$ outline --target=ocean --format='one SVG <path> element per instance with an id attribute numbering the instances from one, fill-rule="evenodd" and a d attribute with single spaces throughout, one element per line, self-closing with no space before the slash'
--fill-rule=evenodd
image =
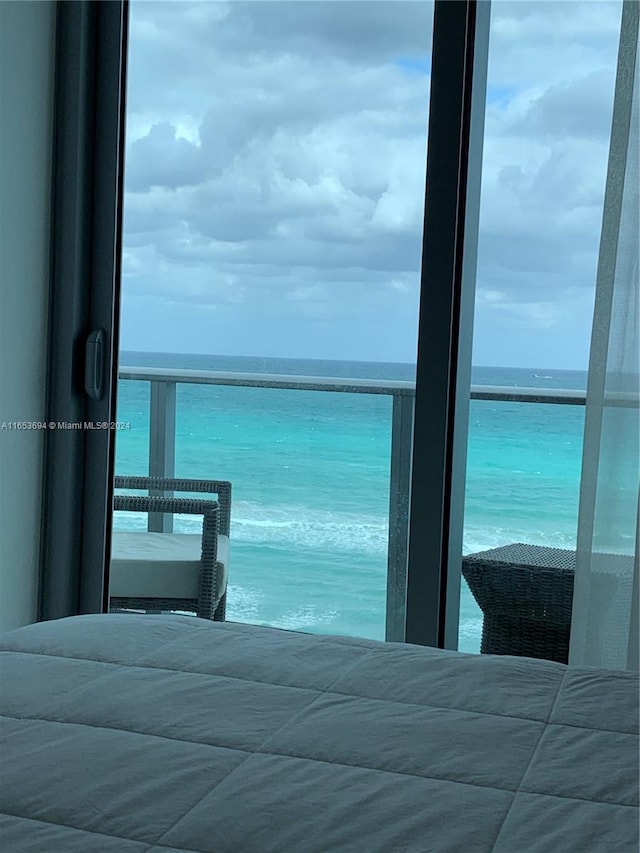
<path id="1" fill-rule="evenodd" d="M 384 639 L 392 398 L 372 395 L 240 387 L 177 385 L 176 476 L 231 480 L 233 485 L 231 555 L 227 613 L 228 619 L 306 631 Z M 463 550 L 467 553 L 516 542 L 575 548 L 584 406 L 471 401 Z M 120 366 L 148 366 L 169 368 L 413 381 L 415 365 L 122 352 Z M 118 388 L 118 419 L 132 426 L 117 433 L 116 473 L 140 476 L 148 471 L 149 433 L 149 383 L 121 379 Z M 576 389 L 586 388 L 586 371 L 572 371 L 474 367 L 473 384 Z M 478 653 L 483 616 L 463 580 L 460 607 L 459 649 Z M 119 513 L 114 521 L 117 527 L 143 526 L 144 517 Z M 196 521 L 179 519 L 175 530 L 192 530 Z"/>

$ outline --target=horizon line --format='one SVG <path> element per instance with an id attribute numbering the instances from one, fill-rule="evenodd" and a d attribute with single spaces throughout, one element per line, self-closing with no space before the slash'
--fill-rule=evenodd
<path id="1" fill-rule="evenodd" d="M 235 358 L 242 359 L 323 362 L 392 365 L 400 365 L 410 367 L 416 367 L 416 362 L 398 361 L 399 360 L 384 361 L 362 358 L 357 359 L 351 358 L 323 358 L 303 356 L 275 356 L 248 354 L 239 355 L 235 354 L 174 352 L 161 350 L 139 350 L 121 349 L 119 354 L 148 355 L 183 356 L 201 358 Z M 588 373 L 588 368 L 532 366 L 478 364 L 472 363 L 472 368 L 489 369 L 507 369 L 536 371 L 577 372 Z"/>

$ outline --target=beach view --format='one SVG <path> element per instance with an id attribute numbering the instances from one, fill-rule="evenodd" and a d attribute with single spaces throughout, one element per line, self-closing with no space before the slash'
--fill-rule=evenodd
<path id="1" fill-rule="evenodd" d="M 176 476 L 232 480 L 232 545 L 227 618 L 307 631 L 384 638 L 390 479 L 391 398 L 374 395 L 178 384 L 176 415 Z M 471 407 L 465 517 L 464 554 L 517 541 L 574 549 L 584 410 L 581 406 L 473 401 Z M 413 365 L 393 364 L 123 353 L 123 366 L 393 380 L 412 379 Z M 149 449 L 149 386 L 146 382 L 120 381 L 118 418 L 133 427 L 118 434 L 116 473 L 146 474 Z M 582 389 L 587 378 L 583 372 L 476 368 L 474 383 L 515 387 Z M 478 652 L 483 618 L 465 583 L 462 583 L 459 648 Z M 145 526 L 146 517 L 127 514 L 116 519 L 117 526 Z M 178 520 L 176 530 L 193 530 L 197 520 Z"/>

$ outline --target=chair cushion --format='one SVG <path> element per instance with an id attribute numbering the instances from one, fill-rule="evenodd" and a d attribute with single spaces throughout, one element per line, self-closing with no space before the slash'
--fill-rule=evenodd
<path id="1" fill-rule="evenodd" d="M 202 539 L 200 534 L 172 534 L 130 531 L 114 531 L 112 541 L 112 551 L 109 594 L 113 597 L 150 598 L 198 598 Z M 218 536 L 218 588 L 216 598 L 220 597 L 226 589 L 229 555 L 229 539 L 225 536 Z"/>

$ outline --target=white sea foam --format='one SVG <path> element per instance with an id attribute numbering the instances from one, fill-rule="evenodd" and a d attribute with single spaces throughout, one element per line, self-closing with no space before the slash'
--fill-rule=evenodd
<path id="1" fill-rule="evenodd" d="M 314 604 L 303 604 L 288 607 L 282 611 L 278 609 L 267 608 L 270 612 L 265 611 L 265 594 L 258 589 L 229 584 L 227 596 L 228 603 L 226 616 L 228 620 L 268 626 L 275 626 L 291 630 L 312 630 L 316 626 L 326 626 L 338 619 L 339 613 L 337 609 L 326 607 L 320 607 Z"/>
<path id="2" fill-rule="evenodd" d="M 146 530 L 148 517 L 146 513 L 140 512 L 125 512 L 115 511 L 113 514 L 113 524 L 114 530 Z"/>
<path id="3" fill-rule="evenodd" d="M 338 618 L 338 611 L 334 609 L 319 608 L 314 605 L 307 605 L 296 608 L 290 609 L 277 618 L 277 624 L 281 627 L 286 629 L 295 630 L 309 628 L 321 624 L 325 624 L 333 622 Z"/>
<path id="4" fill-rule="evenodd" d="M 515 526 L 493 527 L 488 525 L 484 527 L 465 527 L 463 546 L 463 555 L 491 549 L 518 542 L 557 548 L 575 549 L 575 532 L 556 530 L 533 530 L 529 527 L 525 528 Z"/>
<path id="5" fill-rule="evenodd" d="M 256 589 L 249 589 L 230 583 L 228 583 L 227 600 L 228 602 L 226 615 L 229 620 L 233 621 L 254 623 L 259 621 L 259 616 L 261 608 L 261 603 L 264 597 L 262 593 Z"/>
<path id="6" fill-rule="evenodd" d="M 458 644 L 459 651 L 474 653 L 479 653 L 482 630 L 482 615 L 477 618 L 461 618 L 459 625 Z"/>
<path id="7" fill-rule="evenodd" d="M 317 549 L 375 555 L 382 555 L 386 553 L 388 538 L 388 519 L 384 517 L 318 510 L 305 506 L 272 506 L 239 501 L 233 506 L 232 529 L 232 540 L 244 543 L 291 549 Z"/>
<path id="8" fill-rule="evenodd" d="M 232 509 L 232 540 L 239 543 L 288 549 L 317 550 L 356 553 L 366 556 L 380 556 L 386 554 L 388 543 L 388 518 L 367 515 L 322 511 L 304 506 L 273 506 L 237 500 Z M 575 530 L 544 529 L 511 525 L 497 526 L 489 524 L 482 526 L 466 524 L 462 552 L 467 554 L 499 547 L 514 542 L 521 542 L 559 548 L 575 549 Z M 128 530 L 146 530 L 147 518 L 145 513 L 114 513 L 114 528 Z M 198 533 L 202 528 L 202 520 L 196 517 L 176 516 L 174 523 L 175 532 Z"/>
<path id="9" fill-rule="evenodd" d="M 259 590 L 244 588 L 230 583 L 227 590 L 228 602 L 226 614 L 227 620 L 250 623 L 260 623 L 260 618 L 261 603 L 264 597 Z M 180 615 L 193 615 L 193 612 L 179 611 L 171 611 Z"/>

